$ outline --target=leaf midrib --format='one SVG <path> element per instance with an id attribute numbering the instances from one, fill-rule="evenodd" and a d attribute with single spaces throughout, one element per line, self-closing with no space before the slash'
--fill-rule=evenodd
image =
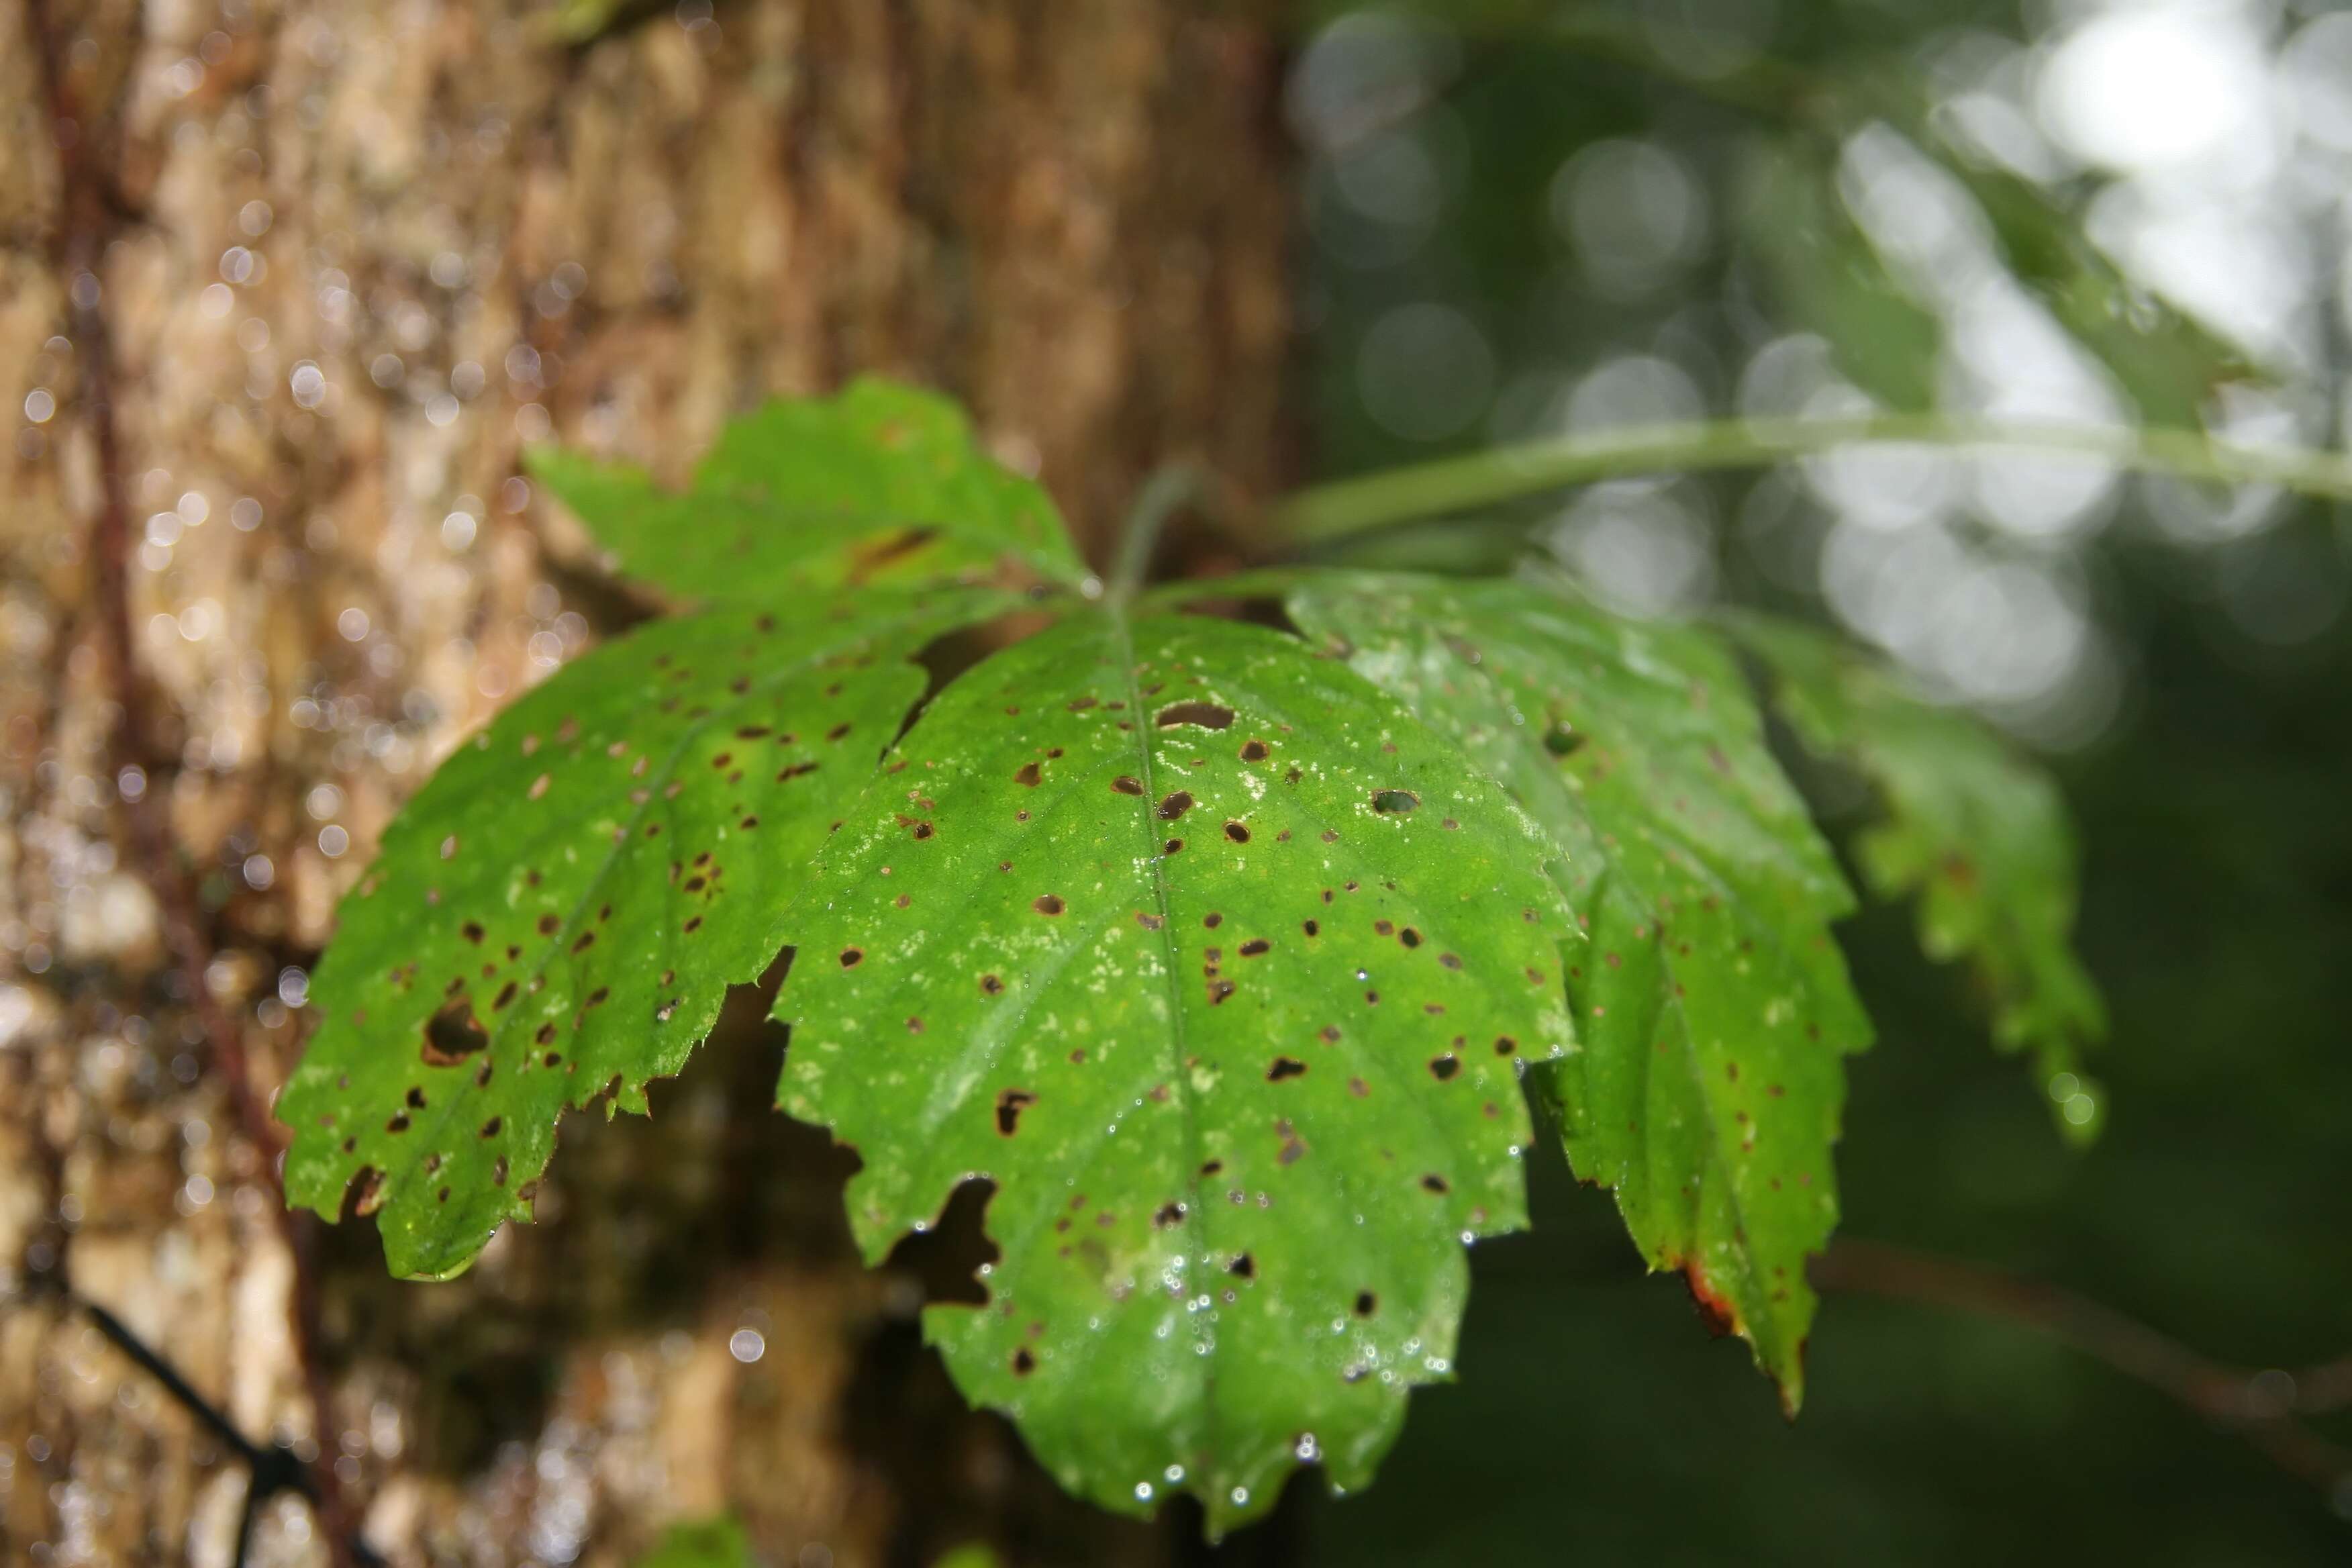
<path id="1" fill-rule="evenodd" d="M 1171 1080 L 1179 1084 L 1185 1136 L 1185 1181 L 1189 1215 L 1195 1223 L 1183 1228 L 1183 1275 L 1188 1298 L 1202 1287 L 1195 1274 L 1205 1271 L 1210 1252 L 1206 1243 L 1208 1206 L 1201 1197 L 1202 1134 L 1200 1100 L 1185 1059 L 1184 1012 L 1179 980 L 1180 964 L 1166 868 L 1152 815 L 1159 796 L 1153 754 L 1153 734 L 1138 677 L 1129 606 L 1116 598 L 1103 609 L 1133 721 L 1141 794 L 1133 799 L 1155 901 L 1166 998 Z M 1213 1314 L 1186 1312 L 1201 1371 L 1203 1450 L 1216 1462 L 1223 1450 L 1217 1440 L 1217 1375 L 1213 1332 Z"/>

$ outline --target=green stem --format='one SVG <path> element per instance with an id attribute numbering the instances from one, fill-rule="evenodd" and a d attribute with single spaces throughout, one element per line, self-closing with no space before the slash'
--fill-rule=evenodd
<path id="1" fill-rule="evenodd" d="M 1281 598 L 1292 589 L 1320 575 L 1322 568 L 1277 566 L 1253 569 L 1216 577 L 1185 579 L 1160 584 L 1145 590 L 1137 599 L 1138 609 L 1146 612 L 1171 610 L 1203 601 L 1271 599 Z"/>
<path id="2" fill-rule="evenodd" d="M 1125 521 L 1108 589 L 1108 601 L 1114 609 L 1122 610 L 1133 600 L 1147 577 L 1160 534 L 1169 521 L 1202 494 L 1205 480 L 1201 470 L 1189 463 L 1175 463 L 1157 468 L 1141 486 Z"/>
<path id="3" fill-rule="evenodd" d="M 1888 443 L 1995 449 L 2088 458 L 2133 471 L 2214 483 L 2265 483 L 2329 499 L 2352 499 L 2352 458 L 2316 449 L 2218 442 L 2197 431 L 2007 422 L 1919 414 L 1890 414 L 1843 419 L 1783 418 L 1702 422 L 1627 428 L 1504 447 L 1312 488 L 1290 497 L 1274 514 L 1278 531 L 1294 542 L 1309 543 L 1342 538 L 1418 519 L 1456 513 L 1576 485 L 1643 474 L 1757 467 L 1850 446 Z"/>

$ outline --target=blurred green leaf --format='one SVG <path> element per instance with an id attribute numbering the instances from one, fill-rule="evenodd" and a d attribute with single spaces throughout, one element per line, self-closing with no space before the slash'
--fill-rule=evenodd
<path id="1" fill-rule="evenodd" d="M 2129 280 L 2085 234 L 2080 215 L 2016 174 L 1983 164 L 1954 150 L 1941 138 L 1923 135 L 1920 144 L 1957 175 L 1989 219 L 2011 273 L 2048 307 L 2059 323 L 2107 368 L 2146 423 L 2193 429 L 2205 425 L 2207 401 L 2220 384 L 2255 374 L 2240 352 L 2184 312 Z"/>
<path id="2" fill-rule="evenodd" d="M 1997 1040 L 2006 1048 L 2029 1050 L 2063 1129 L 2079 1140 L 2095 1133 L 2104 1097 L 2082 1071 L 2081 1048 L 2105 1036 L 2105 1014 L 2098 990 L 2072 951 L 2077 889 L 2073 840 L 2062 797 L 2047 774 L 2023 763 L 1972 716 L 1919 700 L 1890 671 L 1823 632 L 1786 621 L 1749 614 L 1730 623 L 1769 670 L 1773 703 L 1810 751 L 1858 770 L 1881 793 L 1886 814 L 1856 835 L 1853 853 L 1870 889 L 1884 899 L 1917 898 L 1920 945 L 1937 961 L 1969 960 L 1993 1003 Z"/>
<path id="3" fill-rule="evenodd" d="M 730 1516 L 674 1523 L 667 1527 L 655 1547 L 636 1563 L 635 1568 L 752 1568 L 754 1562 L 748 1535 L 740 1522 Z"/>
<path id="4" fill-rule="evenodd" d="M 1833 164 L 1811 139 L 1783 138 L 1762 143 L 1752 159 L 1741 227 L 1792 325 L 1817 332 L 1830 343 L 1841 371 L 1882 404 L 1901 411 L 1932 408 L 1944 327 L 1938 317 L 1904 289 L 1848 212 L 1836 187 Z"/>

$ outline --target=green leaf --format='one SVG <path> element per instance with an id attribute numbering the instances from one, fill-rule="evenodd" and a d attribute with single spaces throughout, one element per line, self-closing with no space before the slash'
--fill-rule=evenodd
<path id="1" fill-rule="evenodd" d="M 1742 232 L 1762 263 L 1774 296 L 1793 323 L 1819 333 L 1831 344 L 1839 367 L 1873 397 L 1895 409 L 1920 410 L 1935 406 L 1935 378 L 1944 333 L 1941 321 L 1899 283 L 1847 210 L 1828 163 L 1805 153 L 1806 142 L 1790 139 L 1764 144 L 1754 162 Z"/>
<path id="2" fill-rule="evenodd" d="M 2256 374 L 2242 353 L 2193 319 L 2127 279 L 2084 232 L 2079 216 L 2023 178 L 1956 154 L 1946 160 L 1992 223 L 2011 271 L 2042 300 L 2066 330 L 2105 366 L 2147 423 L 2192 429 L 2203 426 L 2208 401 L 2222 383 Z"/>
<path id="3" fill-rule="evenodd" d="M 1359 673 L 1399 696 L 1513 794 L 1567 850 L 1558 872 L 1591 942 L 1570 960 L 1569 992 L 1583 1050 L 1537 1078 L 1561 1110 L 1570 1159 L 1581 1177 L 1612 1187 L 1630 1230 L 1654 1268 L 1679 1268 L 1714 1320 L 1748 1338 L 1792 1411 L 1801 1398 L 1802 1349 L 1814 1307 L 1804 1261 L 1825 1242 L 1836 1216 L 1832 1156 L 1843 1094 L 1843 1056 L 1866 1047 L 1870 1031 L 1829 928 L 1853 903 L 1833 859 L 1764 744 L 1760 720 L 1728 650 L 1697 629 L 1621 621 L 1573 598 L 1561 585 L 1337 574 L 1290 595 L 1290 614 L 1304 630 L 1336 641 Z"/>
<path id="4" fill-rule="evenodd" d="M 830 398 L 776 401 L 729 424 L 683 493 L 663 490 L 635 466 L 601 462 L 559 447 L 537 447 L 528 455 L 531 470 L 617 559 L 621 572 L 693 599 L 717 601 L 776 596 L 781 590 L 848 584 L 911 583 L 989 573 L 1009 557 L 1051 583 L 1076 583 L 1086 571 L 1052 502 L 1040 485 L 1004 469 L 981 450 L 961 409 L 939 395 L 877 378 L 864 378 Z"/>
<path id="5" fill-rule="evenodd" d="M 730 1516 L 707 1520 L 677 1522 L 668 1526 L 652 1551 L 637 1562 L 636 1568 L 751 1568 L 755 1560 L 743 1525 Z"/>
<path id="6" fill-rule="evenodd" d="M 2070 945 L 2077 902 L 2076 858 L 2063 803 L 2054 783 L 1967 714 L 1921 700 L 1887 669 L 1819 630 L 1759 615 L 1734 621 L 1739 637 L 1769 668 L 1775 705 L 1810 751 L 1858 770 L 1882 795 L 1886 815 L 1856 836 L 1854 856 L 1873 893 L 1886 900 L 1917 896 L 1921 946 L 1938 962 L 1968 958 L 1992 1000 L 1997 1040 L 2007 1049 L 2028 1050 L 2063 1129 L 2080 1141 L 2095 1135 L 2105 1097 L 2082 1070 L 2081 1049 L 2105 1037 L 2105 1014 L 2100 994 Z"/>
<path id="7" fill-rule="evenodd" d="M 1361 1487 L 1399 1428 L 1409 1387 L 1449 1375 L 1466 1286 L 1465 1243 L 1524 1223 L 1520 1152 L 1531 1136 L 1517 1071 L 1569 1048 L 1558 946 L 1568 932 L 1535 825 L 1391 699 L 1289 637 L 1243 624 L 1091 612 L 998 654 L 952 684 L 916 724 L 814 869 L 790 928 L 797 953 L 776 1012 L 794 1026 L 780 1093 L 791 1113 L 829 1127 L 865 1160 L 846 1195 L 854 1232 L 869 1259 L 934 1222 L 959 1182 L 990 1179 L 988 1305 L 932 1307 L 925 1327 L 969 1398 L 1010 1412 L 1047 1468 L 1106 1508 L 1144 1512 L 1179 1488 L 1201 1495 L 1213 1532 L 1269 1509 L 1293 1464 L 1318 1458 L 1335 1488 Z"/>
<path id="8" fill-rule="evenodd" d="M 349 1201 L 377 1216 L 390 1267 L 403 1276 L 445 1277 L 465 1268 L 501 1221 L 529 1215 L 530 1186 L 548 1163 L 560 1114 L 609 1090 L 618 1106 L 642 1110 L 646 1080 L 675 1072 L 714 1022 L 727 986 L 756 978 L 781 948 L 779 895 L 859 793 L 926 682 L 910 658 L 929 640 L 1013 604 L 1006 594 L 955 589 L 930 597 L 872 592 L 800 620 L 733 609 L 652 626 L 588 654 L 516 703 L 443 764 L 387 831 L 378 862 L 340 910 L 340 931 L 312 983 L 320 1025 L 278 1108 L 296 1135 L 285 1170 L 289 1198 L 331 1217 Z"/>

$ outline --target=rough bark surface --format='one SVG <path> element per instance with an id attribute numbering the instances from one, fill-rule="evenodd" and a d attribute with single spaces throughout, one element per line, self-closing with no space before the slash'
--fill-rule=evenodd
<path id="1" fill-rule="evenodd" d="M 550 435 L 683 473 L 725 417 L 762 397 L 886 370 L 964 395 L 1005 460 L 1042 474 L 1097 550 L 1147 468 L 1185 456 L 1261 494 L 1281 464 L 1276 410 L 1288 340 L 1273 37 L 1249 16 L 1177 0 L 759 0 L 626 8 L 583 44 L 561 39 L 552 5 L 452 0 L 0 0 L 0 1562 L 227 1563 L 246 1484 L 228 1454 L 48 1288 L 62 1285 L 118 1312 L 252 1436 L 294 1443 L 395 1563 L 626 1563 L 667 1519 L 736 1510 L 773 1563 L 925 1563 L 959 1540 L 992 1540 L 1013 1562 L 1153 1560 L 1172 1537 L 1111 1524 L 1060 1500 L 1000 1422 L 967 1414 L 916 1338 L 914 1309 L 972 1263 L 936 1246 L 871 1276 L 855 1268 L 836 1209 L 845 1156 L 766 1110 L 778 1045 L 749 1004 L 646 1121 L 571 1127 L 537 1226 L 505 1233 L 470 1277 L 445 1288 L 392 1284 L 362 1225 L 310 1237 L 278 1221 L 265 1133 L 225 1075 L 263 1104 L 301 1045 L 303 973 L 395 805 L 472 725 L 635 610 L 597 579 L 577 531 L 516 477 L 520 445 Z M 289 1498 L 264 1512 L 256 1562 L 323 1558 L 311 1510 Z M 298 1352 L 295 1249 L 311 1254 L 324 1420 Z M 110 599 L 121 598 L 134 681 L 110 658 Z"/>

